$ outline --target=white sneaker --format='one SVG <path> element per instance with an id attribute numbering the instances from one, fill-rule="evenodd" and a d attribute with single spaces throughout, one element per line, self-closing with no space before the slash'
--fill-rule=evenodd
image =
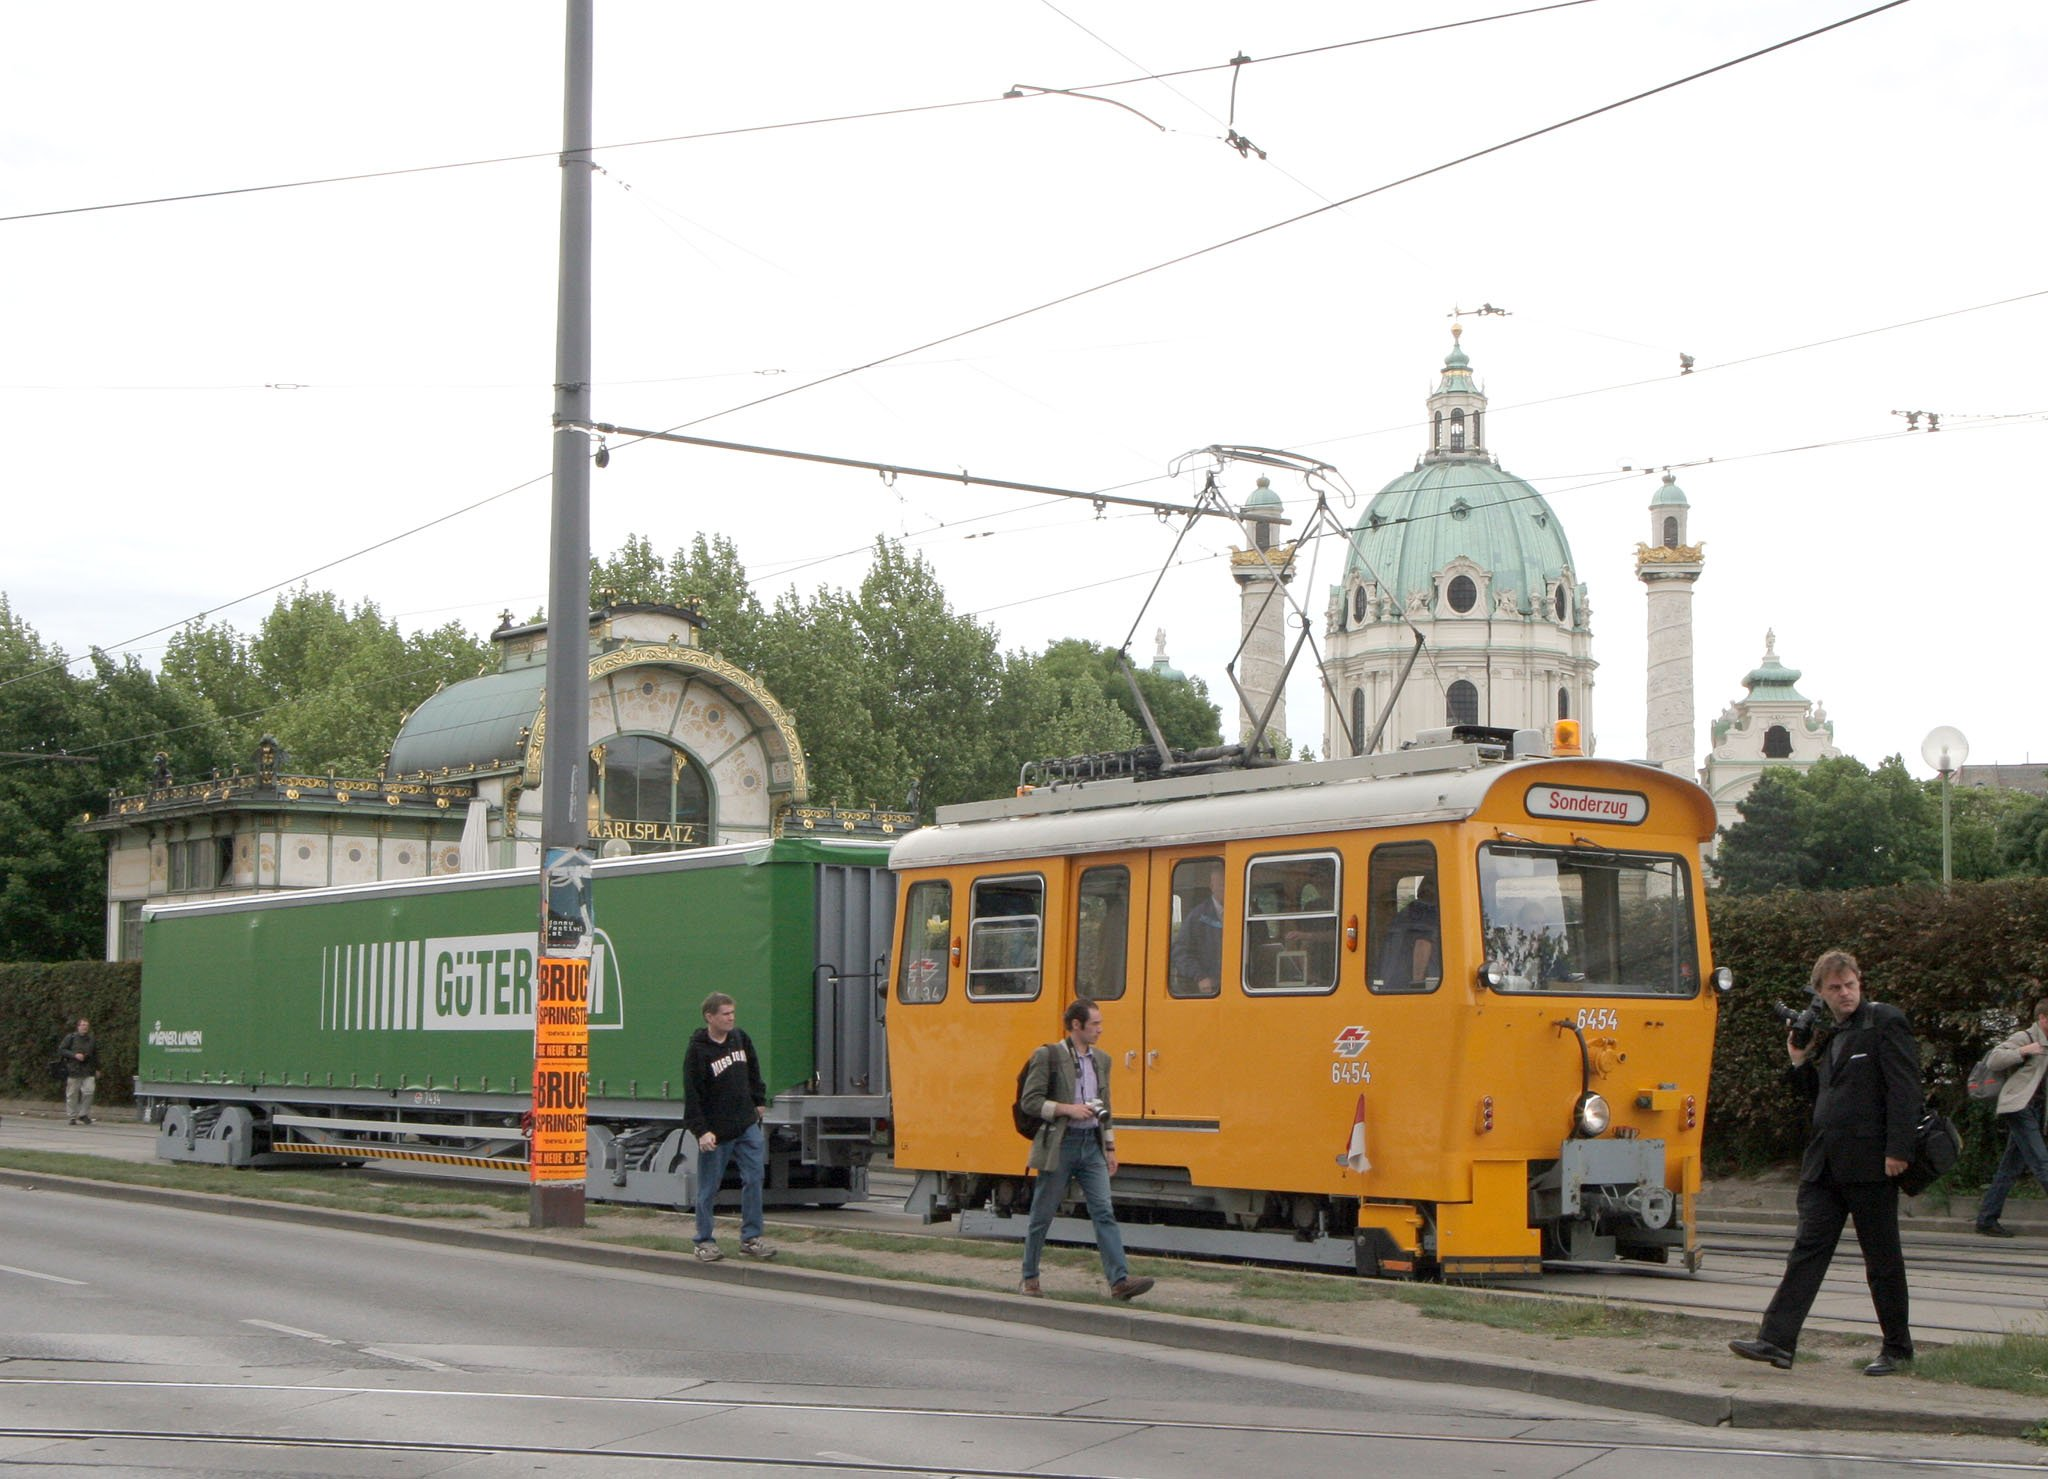
<path id="1" fill-rule="evenodd" d="M 702 1241 L 695 1244 L 695 1256 L 698 1261 L 708 1263 L 720 1261 L 724 1256 L 715 1241 Z"/>
<path id="2" fill-rule="evenodd" d="M 773 1258 L 777 1250 L 761 1238 L 758 1237 L 742 1241 L 741 1248 L 742 1253 L 751 1258 L 762 1260 Z"/>

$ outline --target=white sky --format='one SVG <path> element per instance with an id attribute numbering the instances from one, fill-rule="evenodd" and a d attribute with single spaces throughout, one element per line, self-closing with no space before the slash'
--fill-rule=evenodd
<path id="1" fill-rule="evenodd" d="M 1492 403 L 1487 440 L 1561 515 L 1593 607 L 1600 753 L 1643 753 L 1644 597 L 1632 564 L 1657 476 L 1619 470 L 1675 465 L 1708 557 L 1695 605 L 1698 742 L 1760 656 L 1767 626 L 1852 755 L 1908 757 L 1937 723 L 1963 729 L 1974 761 L 2048 760 L 2036 645 L 2047 386 L 2035 348 L 2048 318 L 2040 162 L 2048 156 L 2048 8 L 2033 0 L 1919 0 L 1633 106 L 924 354 L 731 415 L 728 409 L 1268 225 L 1857 13 L 1857 0 L 1599 0 L 1567 9 L 1240 69 L 1235 126 L 1271 156 L 1245 159 L 1221 141 L 1231 105 L 1228 70 L 1104 91 L 1166 126 L 1062 96 L 600 152 L 595 202 L 597 419 L 1065 487 L 1191 497 L 1163 474 L 1179 453 L 1216 442 L 1291 447 L 1336 464 L 1364 499 L 1412 465 L 1454 306 L 1503 305 L 1513 316 L 1468 318 L 1465 345 Z M 551 159 L 0 224 L 0 410 L 10 527 L 0 578 L 18 613 L 74 654 L 207 610 L 251 632 L 272 600 L 226 602 L 548 472 L 559 171 Z M 560 4 L 114 4 L 9 5 L 0 72 L 0 215 L 554 149 L 562 137 Z M 596 139 L 602 144 L 1095 83 L 1306 48 L 1517 8 L 1508 0 L 1274 5 L 1013 0 L 974 4 L 710 6 L 604 0 L 598 15 Z M 701 529 L 732 535 L 762 591 L 857 583 L 877 533 L 906 536 L 1011 648 L 1077 635 L 1151 654 L 1154 628 L 1221 701 L 1238 628 L 1225 525 L 1197 529 L 1143 617 L 1137 609 L 1174 538 L 1154 517 L 774 460 L 648 443 L 593 474 L 593 549 L 641 532 L 666 551 Z M 311 578 L 415 626 L 529 614 L 546 595 L 546 482 Z M 1296 584 L 1316 622 L 1343 560 L 1333 542 Z M 1744 364 L 1730 362 L 2023 295 L 2025 301 Z M 1290 730 L 1319 744 L 1321 707 L 1306 673 L 1290 687 Z M 1905 433 L 1904 409 L 1940 412 L 1941 433 Z"/>

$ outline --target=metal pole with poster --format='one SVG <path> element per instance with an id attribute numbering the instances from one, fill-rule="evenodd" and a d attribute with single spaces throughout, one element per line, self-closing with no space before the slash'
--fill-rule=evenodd
<path id="1" fill-rule="evenodd" d="M 561 205 L 545 705 L 547 725 L 542 756 L 542 888 L 529 1168 L 529 1224 L 538 1227 L 581 1227 L 585 1224 L 586 1088 L 588 1077 L 588 974 L 591 934 L 591 867 L 586 809 L 589 610 L 589 440 L 576 424 L 589 421 L 591 364 L 590 286 L 593 0 L 568 0 L 565 42 L 564 143 L 561 158 Z"/>

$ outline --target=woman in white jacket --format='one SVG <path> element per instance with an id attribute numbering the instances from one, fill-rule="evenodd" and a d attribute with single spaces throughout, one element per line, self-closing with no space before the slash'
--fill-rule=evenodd
<path id="1" fill-rule="evenodd" d="M 2048 1143 L 2043 1136 L 2042 1085 L 2048 1078 L 2048 997 L 2039 996 L 2041 981 L 2030 977 L 2023 984 L 2030 993 L 2036 993 L 2033 1025 L 2007 1038 L 1987 1056 L 1989 1068 L 2007 1073 L 1995 1107 L 2008 1136 L 2002 1158 L 1980 1204 L 1975 1223 L 1976 1233 L 1997 1238 L 2016 1236 L 1999 1222 L 2008 1194 L 2023 1171 L 2031 1173 L 2048 1193 Z"/>

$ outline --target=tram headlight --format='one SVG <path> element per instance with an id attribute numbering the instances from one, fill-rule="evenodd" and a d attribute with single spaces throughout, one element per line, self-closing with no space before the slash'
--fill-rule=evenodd
<path id="1" fill-rule="evenodd" d="M 1574 1135 L 1579 1138 L 1595 1138 L 1606 1132 L 1611 1122 L 1611 1109 L 1604 1097 L 1596 1092 L 1589 1091 L 1581 1094 L 1574 1107 L 1572 1121 Z"/>
<path id="2" fill-rule="evenodd" d="M 1734 975 L 1730 967 L 1720 966 L 1713 970 L 1710 979 L 1716 993 L 1724 995 L 1732 991 L 1734 984 Z"/>

